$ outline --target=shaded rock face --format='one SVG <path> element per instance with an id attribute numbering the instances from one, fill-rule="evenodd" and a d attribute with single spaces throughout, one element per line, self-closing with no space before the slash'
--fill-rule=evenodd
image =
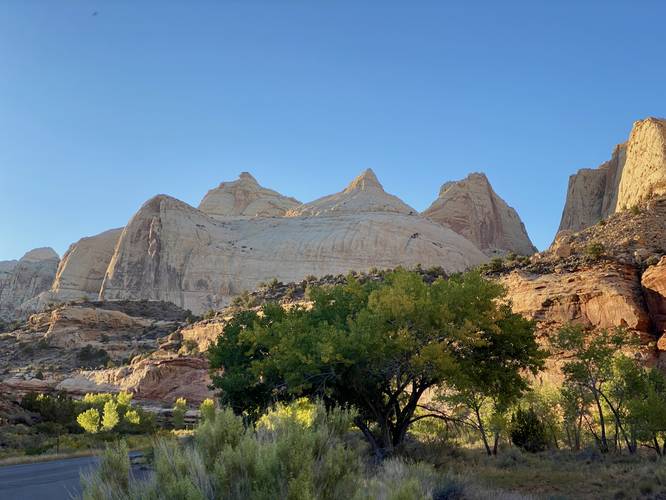
<path id="1" fill-rule="evenodd" d="M 266 217 L 277 216 L 284 216 L 286 212 L 300 205 L 297 200 L 282 195 L 275 191 L 262 187 L 250 173 L 242 172 L 237 181 L 221 183 L 217 188 L 208 191 L 198 207 L 201 211 L 214 218 L 224 218 L 232 216 L 262 216 Z"/>
<path id="2" fill-rule="evenodd" d="M 0 319 L 13 319 L 20 315 L 20 311 L 22 304 L 35 297 L 40 293 L 50 288 L 55 276 L 59 261 L 57 253 L 51 248 L 38 248 L 27 253 L 18 261 L 6 261 L 0 264 Z"/>
<path id="3" fill-rule="evenodd" d="M 648 309 L 655 328 L 656 332 L 662 336 L 666 333 L 666 257 L 662 257 L 658 264 L 647 268 L 642 277 L 642 285 L 645 291 L 645 297 Z M 666 342 L 661 340 L 659 347 L 666 351 Z"/>
<path id="4" fill-rule="evenodd" d="M 616 147 L 610 160 L 606 162 L 596 169 L 583 169 L 570 177 L 566 202 L 559 229 L 577 231 L 590 226 L 614 213 L 636 206 L 655 196 L 666 194 L 666 120 L 653 118 L 649 118 L 635 122 L 628 141 Z"/>
<path id="5" fill-rule="evenodd" d="M 418 263 L 425 267 L 441 266 L 448 272 L 460 271 L 483 262 L 487 259 L 471 242 L 453 231 L 416 214 L 396 198 L 385 193 L 371 172 L 365 172 L 343 192 L 303 206 L 306 216 L 290 213 L 290 217 L 217 220 L 194 208 L 171 197 L 160 195 L 148 201 L 131 220 L 122 235 L 103 281 L 100 297 L 107 300 L 128 299 L 166 300 L 196 313 L 225 306 L 233 296 L 255 288 L 261 282 L 274 278 L 286 282 L 300 281 L 307 276 L 345 273 L 351 270 L 364 271 L 373 268 L 415 267 Z"/>
<path id="6" fill-rule="evenodd" d="M 525 255 L 531 255 L 536 251 L 527 234 L 525 227 L 516 211 L 495 193 L 485 175 L 481 173 L 473 173 L 461 181 L 445 183 L 441 188 L 438 199 L 426 210 L 421 214 L 449 228 L 470 240 L 487 255 L 503 254 L 509 252 Z"/>
<path id="7" fill-rule="evenodd" d="M 506 287 L 508 296 L 512 302 L 514 311 L 539 322 L 542 328 L 555 329 L 569 322 L 579 323 L 595 328 L 624 327 L 642 332 L 650 332 L 650 318 L 644 303 L 639 274 L 635 267 L 608 262 L 603 264 L 574 272 L 555 273 L 540 275 L 515 271 L 501 278 L 500 282 Z"/>

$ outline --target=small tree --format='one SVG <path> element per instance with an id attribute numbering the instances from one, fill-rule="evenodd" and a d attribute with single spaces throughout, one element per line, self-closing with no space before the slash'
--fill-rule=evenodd
<path id="1" fill-rule="evenodd" d="M 619 431 L 627 440 L 627 435 L 623 425 L 620 402 L 624 400 L 624 396 L 620 399 L 614 398 L 613 380 L 615 375 L 616 363 L 615 353 L 623 347 L 635 345 L 635 339 L 631 339 L 623 329 L 593 331 L 587 330 L 581 325 L 566 325 L 557 334 L 552 341 L 554 347 L 565 351 L 570 360 L 563 364 L 562 369 L 565 379 L 565 385 L 576 388 L 589 394 L 595 407 L 599 426 L 599 433 L 597 434 L 588 419 L 586 421 L 589 431 L 594 435 L 600 449 L 604 453 L 609 451 L 609 445 L 607 435 L 608 417 L 606 409 L 609 409 Z"/>
<path id="2" fill-rule="evenodd" d="M 118 412 L 118 404 L 113 400 L 108 400 L 104 405 L 103 415 L 102 420 L 102 429 L 108 432 L 113 430 L 118 424 L 120 420 Z"/>
<path id="3" fill-rule="evenodd" d="M 525 410 L 519 407 L 512 417 L 510 434 L 512 442 L 517 446 L 522 449 L 529 452 L 537 452 L 545 450 L 547 445 L 546 432 L 545 426 L 539 419 L 536 412 L 531 408 Z"/>
<path id="4" fill-rule="evenodd" d="M 183 428 L 185 424 L 185 416 L 187 409 L 187 400 L 181 397 L 176 400 L 173 410 L 172 415 L 172 421 L 174 428 L 179 429 Z"/>
<path id="5" fill-rule="evenodd" d="M 92 434 L 96 434 L 99 430 L 100 426 L 100 415 L 99 411 L 95 408 L 91 408 L 78 415 L 77 420 L 78 424 L 87 432 Z"/>

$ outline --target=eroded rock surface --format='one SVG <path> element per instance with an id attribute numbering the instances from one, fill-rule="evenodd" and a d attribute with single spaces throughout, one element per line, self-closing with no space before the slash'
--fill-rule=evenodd
<path id="1" fill-rule="evenodd" d="M 523 255 L 531 255 L 536 251 L 527 234 L 525 227 L 516 211 L 495 193 L 486 176 L 481 173 L 472 173 L 466 178 L 460 181 L 446 183 L 441 187 L 438 199 L 426 210 L 421 214 L 454 230 L 471 241 L 487 255 L 493 255 L 511 252 Z"/>

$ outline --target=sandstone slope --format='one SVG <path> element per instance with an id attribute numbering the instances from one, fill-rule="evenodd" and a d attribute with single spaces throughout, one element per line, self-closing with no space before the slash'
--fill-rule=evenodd
<path id="1" fill-rule="evenodd" d="M 530 255 L 536 251 L 527 234 L 525 227 L 516 211 L 495 193 L 486 176 L 481 173 L 473 173 L 463 180 L 445 183 L 440 189 L 439 196 L 422 215 L 450 228 L 473 242 L 487 255 L 493 255 L 511 252 L 522 255 Z"/>

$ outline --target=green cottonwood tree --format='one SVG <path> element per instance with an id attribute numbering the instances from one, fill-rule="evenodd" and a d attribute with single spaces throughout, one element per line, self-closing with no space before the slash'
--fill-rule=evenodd
<path id="1" fill-rule="evenodd" d="M 446 383 L 455 383 L 473 390 L 484 390 L 484 385 L 491 384 L 499 402 L 511 398 L 526 386 L 522 378 L 523 370 L 537 371 L 542 364 L 542 354 L 534 340 L 533 325 L 512 312 L 501 300 L 504 292 L 501 286 L 483 279 L 478 273 L 468 273 L 427 285 L 418 274 L 400 270 L 388 274 L 383 283 L 360 283 L 350 276 L 345 285 L 311 289 L 312 309 L 296 308 L 286 311 L 277 305 L 265 305 L 261 315 L 251 311 L 242 312 L 231 321 L 208 352 L 212 368 L 224 368 L 224 375 L 215 377 L 214 384 L 221 389 L 221 402 L 254 419 L 273 402 L 304 396 L 318 396 L 331 403 L 354 406 L 360 411 L 355 421 L 379 458 L 401 443 L 411 423 L 430 415 L 415 415 L 421 397 L 427 389 Z M 512 394 L 505 398 L 502 391 Z"/>

